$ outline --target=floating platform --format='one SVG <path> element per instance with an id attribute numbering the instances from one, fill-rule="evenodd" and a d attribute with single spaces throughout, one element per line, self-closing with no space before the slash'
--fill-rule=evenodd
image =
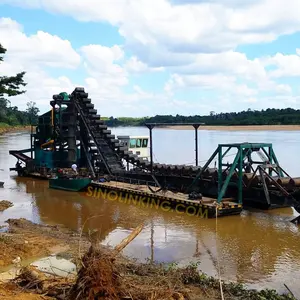
<path id="1" fill-rule="evenodd" d="M 224 198 L 218 206 L 217 204 L 217 199 L 210 197 L 203 197 L 199 200 L 194 200 L 188 199 L 188 194 L 181 193 L 179 192 L 175 193 L 171 191 L 158 191 L 158 188 L 151 189 L 155 192 L 152 192 L 147 185 L 113 181 L 104 182 L 90 181 L 90 182 L 87 188 L 87 195 L 92 197 L 103 198 L 113 201 L 116 201 L 145 208 L 153 208 L 160 209 L 164 211 L 172 211 L 181 214 L 185 213 L 190 216 L 196 216 L 202 218 L 215 218 L 217 210 L 217 217 L 219 217 L 240 214 L 243 208 L 241 204 L 234 202 L 232 198 Z M 28 173 L 27 176 L 39 179 L 48 180 L 50 176 L 46 176 L 36 172 Z"/>
<path id="2" fill-rule="evenodd" d="M 182 214 L 184 213 L 190 216 L 194 216 L 202 218 L 212 218 L 224 216 L 241 214 L 242 209 L 242 205 L 232 201 L 232 198 L 225 198 L 218 206 L 215 198 L 203 197 L 199 200 L 189 200 L 187 194 L 179 193 L 174 193 L 170 191 L 161 191 L 157 188 L 152 192 L 147 185 L 139 185 L 115 181 L 103 182 L 98 182 L 92 181 L 87 190 L 87 195 L 92 197 L 103 198 L 107 199 L 111 201 L 115 201 L 146 208 L 153 208 L 160 209 L 164 211 L 170 211 Z"/>

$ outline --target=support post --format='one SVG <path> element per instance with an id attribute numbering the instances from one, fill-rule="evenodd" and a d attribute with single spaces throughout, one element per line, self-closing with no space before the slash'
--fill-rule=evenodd
<path id="1" fill-rule="evenodd" d="M 30 138 L 31 146 L 30 144 L 31 152 L 30 150 L 31 155 L 31 159 L 33 159 L 33 147 L 34 149 L 33 142 L 33 127 L 31 124 L 31 131 Z"/>
<path id="2" fill-rule="evenodd" d="M 152 133 L 152 129 L 153 129 L 155 125 L 151 125 L 149 124 L 147 125 L 146 125 L 149 130 L 150 142 L 150 164 L 151 164 L 150 166 L 151 174 L 153 174 L 153 148 Z"/>
<path id="3" fill-rule="evenodd" d="M 222 178 L 222 164 L 223 166 L 222 161 L 223 157 L 222 152 L 222 146 L 218 146 L 218 195 L 220 194 L 223 181 Z"/>
<path id="4" fill-rule="evenodd" d="M 229 147 L 228 147 L 226 151 L 222 154 L 222 159 L 225 157 L 232 148 L 231 146 Z"/>
<path id="5" fill-rule="evenodd" d="M 232 176 L 239 161 L 241 154 L 242 153 L 238 152 L 232 164 L 228 175 L 225 181 L 222 186 L 220 193 L 218 193 L 218 201 L 216 202 L 220 203 L 221 202 L 224 195 L 226 191 L 230 180 Z"/>
<path id="6" fill-rule="evenodd" d="M 268 149 L 269 159 L 269 161 L 272 166 L 273 163 L 273 158 L 272 149 L 270 146 Z M 269 175 L 272 176 L 272 168 L 269 168 Z"/>
<path id="7" fill-rule="evenodd" d="M 247 156 L 248 151 L 245 153 L 241 147 L 239 147 L 240 156 L 239 160 L 238 175 L 238 201 L 240 205 L 242 203 L 243 191 L 243 165 L 244 155 L 246 154 Z"/>
<path id="8" fill-rule="evenodd" d="M 278 160 L 276 156 L 272 147 L 271 145 L 270 149 L 271 148 L 272 157 L 276 165 L 278 166 L 277 169 L 281 177 L 284 177 L 282 170 L 279 165 Z"/>
<path id="9" fill-rule="evenodd" d="M 198 166 L 198 129 L 200 125 L 201 124 L 194 124 L 193 126 L 195 130 L 195 165 Z"/>

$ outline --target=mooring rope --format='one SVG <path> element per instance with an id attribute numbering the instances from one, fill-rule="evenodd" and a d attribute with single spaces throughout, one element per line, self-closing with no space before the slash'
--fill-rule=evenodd
<path id="1" fill-rule="evenodd" d="M 222 286 L 221 274 L 220 267 L 218 251 L 218 241 L 217 224 L 218 209 L 218 205 L 220 205 L 216 202 L 216 232 L 215 239 L 216 237 L 216 247 L 217 265 L 218 271 L 219 283 L 220 287 L 221 299 L 224 300 L 224 298 Z"/>

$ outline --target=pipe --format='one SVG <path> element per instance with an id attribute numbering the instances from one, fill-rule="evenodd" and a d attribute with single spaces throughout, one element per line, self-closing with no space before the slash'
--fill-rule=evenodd
<path id="1" fill-rule="evenodd" d="M 54 108 L 53 106 L 51 113 L 51 122 L 53 128 L 54 125 Z"/>
<path id="2" fill-rule="evenodd" d="M 50 141 L 45 143 L 41 145 L 41 149 L 43 149 L 45 147 L 54 143 L 54 140 L 50 140 Z"/>

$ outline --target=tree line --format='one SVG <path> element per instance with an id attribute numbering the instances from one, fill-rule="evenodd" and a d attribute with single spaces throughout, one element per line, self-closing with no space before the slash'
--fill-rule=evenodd
<path id="1" fill-rule="evenodd" d="M 17 106 L 12 106 L 11 102 L 8 98 L 19 95 L 24 94 L 26 91 L 22 88 L 26 86 L 24 79 L 25 72 L 21 72 L 13 76 L 0 76 L 0 126 L 10 126 L 36 124 L 38 116 L 39 110 L 36 106 L 36 102 L 30 101 L 27 104 L 27 109 L 24 111 L 19 110 Z M 0 63 L 4 61 L 4 56 L 7 50 L 0 43 Z"/>
<path id="2" fill-rule="evenodd" d="M 111 117 L 105 119 L 106 124 L 111 127 L 120 126 L 143 126 L 147 123 L 205 123 L 205 125 L 224 125 L 228 126 L 247 125 L 300 125 L 300 110 L 290 108 L 280 109 L 272 109 L 260 110 L 262 111 L 248 109 L 248 110 L 239 112 L 217 113 L 212 112 L 208 115 L 196 115 L 192 116 L 174 115 L 157 115 L 152 117 L 138 118 L 117 118 Z"/>

